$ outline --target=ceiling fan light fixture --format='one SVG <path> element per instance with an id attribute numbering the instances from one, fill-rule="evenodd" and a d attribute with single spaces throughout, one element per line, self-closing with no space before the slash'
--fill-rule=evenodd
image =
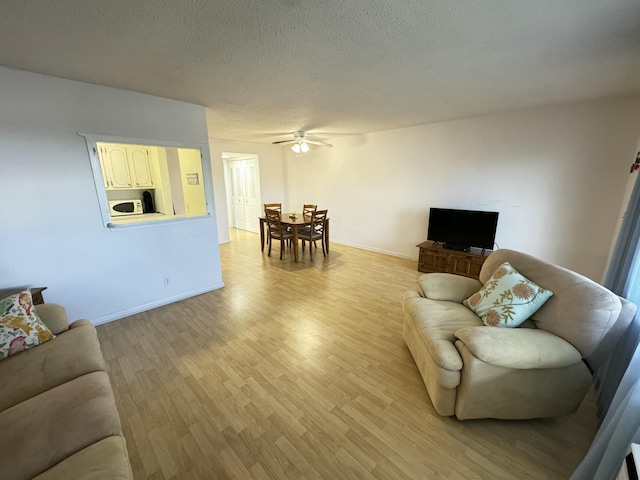
<path id="1" fill-rule="evenodd" d="M 305 140 L 301 139 L 299 139 L 293 144 L 291 148 L 296 154 L 308 152 L 310 148 L 308 144 Z"/>

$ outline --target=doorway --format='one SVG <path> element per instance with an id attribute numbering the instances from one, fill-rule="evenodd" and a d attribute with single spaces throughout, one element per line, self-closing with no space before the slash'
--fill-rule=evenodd
<path id="1" fill-rule="evenodd" d="M 261 213 L 260 177 L 259 172 L 259 159 L 257 154 L 223 152 L 222 157 L 224 165 L 224 171 L 229 223 L 230 227 L 249 231 L 259 233 L 259 217 Z"/>

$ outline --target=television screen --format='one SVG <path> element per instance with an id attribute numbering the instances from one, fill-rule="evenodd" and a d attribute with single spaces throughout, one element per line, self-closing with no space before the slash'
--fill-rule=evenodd
<path id="1" fill-rule="evenodd" d="M 445 248 L 452 248 L 466 251 L 470 247 L 477 247 L 485 249 L 493 249 L 498 221 L 498 212 L 494 212 L 431 208 L 429 216 L 428 239 L 437 242 L 443 242 Z"/>

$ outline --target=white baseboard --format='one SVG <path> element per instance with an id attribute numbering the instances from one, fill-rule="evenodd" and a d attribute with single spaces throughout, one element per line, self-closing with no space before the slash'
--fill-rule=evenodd
<path id="1" fill-rule="evenodd" d="M 172 303 L 182 300 L 218 289 L 225 286 L 223 282 L 200 289 L 187 292 L 171 297 L 167 297 L 156 301 L 141 305 L 93 319 L 90 321 L 94 325 L 98 325 L 111 322 L 123 318 Z"/>
<path id="2" fill-rule="evenodd" d="M 410 260 L 418 260 L 417 256 L 414 257 L 400 254 L 396 252 L 386 250 L 350 242 L 341 241 L 330 239 L 330 244 L 334 243 L 343 245 L 374 252 L 379 253 Z"/>

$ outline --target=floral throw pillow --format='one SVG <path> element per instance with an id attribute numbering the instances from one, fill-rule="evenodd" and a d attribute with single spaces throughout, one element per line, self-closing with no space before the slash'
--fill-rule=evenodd
<path id="1" fill-rule="evenodd" d="M 480 290 L 469 298 L 463 301 L 464 305 L 471 309 L 481 318 L 485 325 L 501 327 L 517 327 L 530 317 L 534 313 L 552 296 L 552 292 L 541 287 L 524 277 L 506 261 L 496 270 L 492 276 Z"/>
<path id="2" fill-rule="evenodd" d="M 30 290 L 25 290 L 0 300 L 0 360 L 50 340 L 55 337 L 49 329 L 35 313 Z"/>

